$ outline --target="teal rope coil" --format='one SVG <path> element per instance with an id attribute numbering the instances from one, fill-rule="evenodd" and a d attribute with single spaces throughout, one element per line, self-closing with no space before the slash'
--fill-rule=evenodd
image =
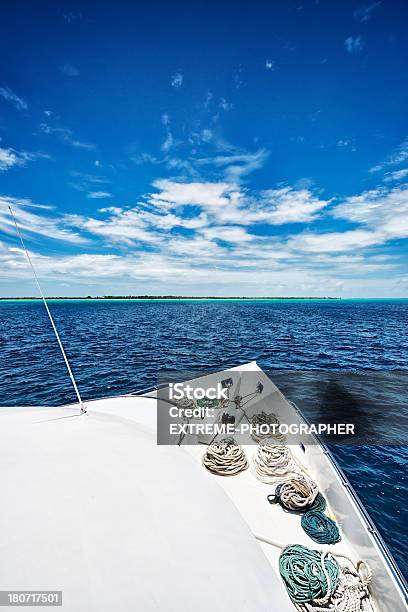
<path id="1" fill-rule="evenodd" d="M 341 538 L 337 524 L 329 517 L 320 510 L 316 510 L 312 509 L 304 514 L 301 519 L 301 526 L 308 536 L 314 541 L 320 544 L 335 544 L 339 542 Z"/>
<path id="2" fill-rule="evenodd" d="M 326 505 L 327 507 L 326 501 L 323 495 L 319 492 L 315 500 L 309 509 L 311 510 L 324 512 L 326 509 Z"/>
<path id="3" fill-rule="evenodd" d="M 311 506 L 301 518 L 301 526 L 308 536 L 314 541 L 320 544 L 337 544 L 341 539 L 339 529 L 335 521 L 328 517 L 324 512 L 327 506 L 326 501 L 323 495 L 320 492 Z"/>
<path id="4" fill-rule="evenodd" d="M 332 594 L 338 585 L 340 574 L 340 568 L 338 563 L 331 555 L 307 548 L 301 545 L 295 544 L 286 547 L 281 554 L 279 560 L 279 570 L 289 595 L 292 601 L 297 604 L 310 602 L 328 597 Z"/>

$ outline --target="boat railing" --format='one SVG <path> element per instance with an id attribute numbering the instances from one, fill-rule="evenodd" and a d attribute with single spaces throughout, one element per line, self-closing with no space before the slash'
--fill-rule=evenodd
<path id="1" fill-rule="evenodd" d="M 143 395 L 150 392 L 155 391 L 157 391 L 159 387 L 156 385 L 151 385 L 151 386 L 141 389 L 125 394 L 125 396 L 134 396 Z"/>
<path id="2" fill-rule="evenodd" d="M 372 536 L 380 550 L 385 560 L 407 603 L 408 603 L 408 584 L 398 565 L 384 540 L 378 531 L 375 524 L 354 488 L 350 482 L 335 458 L 331 450 L 318 434 L 311 434 L 322 449 L 323 453 L 326 455 L 332 466 L 338 475 L 343 485 L 347 489 L 357 508 L 363 520 L 365 521 L 367 530 Z M 287 400 L 294 409 L 309 426 L 311 424 L 308 419 L 293 401 Z"/>

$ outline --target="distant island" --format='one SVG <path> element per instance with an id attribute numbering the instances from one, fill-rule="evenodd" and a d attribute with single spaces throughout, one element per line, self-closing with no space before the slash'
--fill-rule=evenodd
<path id="1" fill-rule="evenodd" d="M 188 296 L 166 295 L 154 296 L 156 295 L 125 295 L 121 296 L 115 295 L 107 295 L 103 296 L 88 296 L 82 297 L 78 296 L 72 297 L 50 296 L 45 298 L 48 300 L 310 300 L 314 299 L 321 300 L 339 300 L 342 298 L 336 297 L 321 297 L 317 296 L 303 297 L 287 297 L 281 296 L 259 297 L 227 296 L 222 297 L 216 296 Z M 41 297 L 30 297 L 0 297 L 0 300 L 41 300 Z"/>

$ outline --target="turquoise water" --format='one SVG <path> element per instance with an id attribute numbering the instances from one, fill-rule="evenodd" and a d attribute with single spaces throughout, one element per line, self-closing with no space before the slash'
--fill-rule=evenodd
<path id="1" fill-rule="evenodd" d="M 351 372 L 372 373 L 408 371 L 408 299 L 391 300 L 72 300 L 50 300 L 50 306 L 84 399 L 130 392 L 156 383 L 158 371 L 162 369 L 226 369 L 255 359 L 262 368 L 281 372 L 296 370 L 303 390 L 299 401 L 294 388 L 283 389 L 306 410 L 316 372 Z M 74 393 L 42 303 L 36 300 L 24 301 L 0 301 L 0 405 L 57 405 L 75 401 Z M 369 511 L 404 572 L 408 577 L 408 522 L 405 516 L 408 496 L 407 468 L 408 464 L 408 446 L 371 446 L 335 447 L 334 453 Z M 383 401 L 392 403 L 406 392 L 396 379 Z M 401 417 L 406 415 L 408 409 L 401 404 Z"/>

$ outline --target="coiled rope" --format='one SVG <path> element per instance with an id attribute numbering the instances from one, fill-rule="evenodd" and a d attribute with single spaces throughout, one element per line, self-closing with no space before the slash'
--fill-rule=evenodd
<path id="1" fill-rule="evenodd" d="M 268 496 L 268 501 L 271 503 L 279 502 L 285 509 L 292 511 L 303 511 L 310 508 L 310 507 L 316 499 L 319 493 L 317 485 L 313 480 L 308 477 L 298 474 L 296 476 L 281 484 L 276 488 L 275 495 Z"/>
<path id="2" fill-rule="evenodd" d="M 327 505 L 324 496 L 319 492 L 314 502 L 302 517 L 301 522 L 302 527 L 309 537 L 319 544 L 337 544 L 341 539 L 339 529 L 337 523 L 331 518 L 324 513 Z"/>
<path id="3" fill-rule="evenodd" d="M 279 559 L 279 568 L 281 576 L 284 582 L 291 600 L 295 603 L 302 603 L 314 601 L 321 603 L 326 603 L 335 589 L 339 581 L 340 568 L 336 560 L 329 554 L 309 549 L 301 545 L 296 544 L 287 546 L 282 552 Z"/>
<path id="4" fill-rule="evenodd" d="M 364 561 L 359 561 L 355 566 L 349 558 L 343 555 L 332 555 L 327 552 L 316 551 L 300 545 L 296 544 L 284 548 L 279 559 L 279 569 L 289 595 L 292 601 L 299 612 L 325 612 L 332 610 L 338 612 L 376 612 L 376 608 L 368 589 L 372 575 L 369 567 Z M 345 559 L 348 565 L 340 566 L 336 557 Z"/>
<path id="5" fill-rule="evenodd" d="M 275 413 L 265 413 L 263 410 L 261 413 L 257 413 L 252 416 L 251 421 L 252 428 L 256 427 L 258 431 L 251 431 L 251 436 L 254 441 L 260 442 L 269 438 L 275 440 L 275 443 L 280 443 L 284 444 L 286 441 L 286 436 L 276 431 L 276 426 L 280 426 L 280 422 Z M 265 425 L 268 427 L 260 427 Z"/>
<path id="6" fill-rule="evenodd" d="M 340 612 L 377 612 L 377 607 L 373 600 L 369 591 L 369 587 L 372 577 L 372 573 L 368 564 L 363 561 L 359 561 L 356 566 L 349 559 L 345 557 L 351 567 L 342 567 L 342 572 L 338 587 L 331 597 L 331 601 L 334 609 Z M 315 605 L 312 609 L 310 606 L 308 612 L 328 612 L 324 609 L 318 608 Z"/>
<path id="7" fill-rule="evenodd" d="M 335 521 L 334 521 L 320 510 L 309 509 L 301 518 L 301 525 L 303 529 L 310 538 L 316 542 L 322 544 L 337 544 L 341 539 L 339 529 Z"/>
<path id="8" fill-rule="evenodd" d="M 233 476 L 245 470 L 249 467 L 248 461 L 244 451 L 240 445 L 236 444 L 233 439 L 227 438 L 208 446 L 202 458 L 202 463 L 205 468 L 212 473 L 221 476 Z"/>
<path id="9" fill-rule="evenodd" d="M 267 484 L 271 484 L 289 479 L 298 475 L 299 467 L 290 449 L 285 446 L 265 443 L 261 443 L 258 447 L 256 452 L 252 460 L 252 471 L 257 479 Z"/>

